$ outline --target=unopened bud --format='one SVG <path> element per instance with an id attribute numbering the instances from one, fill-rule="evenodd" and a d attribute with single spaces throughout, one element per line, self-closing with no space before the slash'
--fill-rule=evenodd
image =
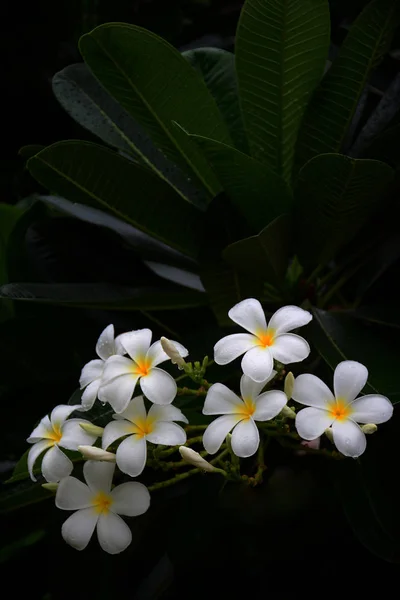
<path id="1" fill-rule="evenodd" d="M 333 443 L 333 435 L 332 428 L 330 427 L 326 429 L 324 433 L 326 433 L 325 434 L 329 440 L 329 441 Z"/>
<path id="2" fill-rule="evenodd" d="M 56 492 L 58 488 L 59 483 L 46 483 L 42 484 L 42 486 L 43 488 L 49 491 Z"/>
<path id="3" fill-rule="evenodd" d="M 376 425 L 372 423 L 370 423 L 363 425 L 361 428 L 364 433 L 368 435 L 368 434 L 372 434 L 376 432 L 378 428 L 377 425 Z"/>
<path id="4" fill-rule="evenodd" d="M 198 468 L 204 471 L 211 472 L 217 471 L 217 469 L 207 461 L 197 452 L 192 449 L 185 446 L 180 446 L 179 451 L 183 460 L 188 463 L 193 465 Z"/>
<path id="5" fill-rule="evenodd" d="M 171 341 L 164 337 L 161 337 L 160 341 L 163 350 L 169 357 L 172 363 L 177 365 L 180 370 L 184 369 L 185 361 L 177 349 Z"/>
<path id="6" fill-rule="evenodd" d="M 85 459 L 90 460 L 110 462 L 116 462 L 116 454 L 109 452 L 97 447 L 86 445 L 79 445 L 78 449 L 81 453 Z"/>
<path id="7" fill-rule="evenodd" d="M 292 397 L 294 387 L 295 379 L 292 372 L 289 372 L 286 377 L 284 383 L 284 391 L 289 401 Z"/>
<path id="8" fill-rule="evenodd" d="M 281 415 L 284 417 L 291 419 L 295 419 L 296 418 L 296 414 L 294 411 L 294 410 L 287 406 L 284 406 L 280 414 Z"/>
<path id="9" fill-rule="evenodd" d="M 99 437 L 103 436 L 104 428 L 91 424 L 93 423 L 85 422 L 81 422 L 80 425 L 81 428 L 88 433 Z"/>

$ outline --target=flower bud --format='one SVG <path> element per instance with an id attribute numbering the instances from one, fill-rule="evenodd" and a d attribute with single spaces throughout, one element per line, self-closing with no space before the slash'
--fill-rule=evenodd
<path id="1" fill-rule="evenodd" d="M 301 443 L 302 446 L 315 450 L 319 450 L 320 446 L 320 442 L 321 438 L 319 437 L 313 440 L 303 440 Z"/>
<path id="2" fill-rule="evenodd" d="M 295 379 L 292 372 L 289 372 L 286 377 L 284 383 L 284 391 L 289 401 L 292 397 L 293 389 L 294 387 Z"/>
<path id="3" fill-rule="evenodd" d="M 211 472 L 217 471 L 217 469 L 203 458 L 202 458 L 200 454 L 192 449 L 185 446 L 180 446 L 179 451 L 183 460 L 189 464 L 191 464 L 200 469 L 204 471 Z"/>
<path id="4" fill-rule="evenodd" d="M 294 410 L 287 406 L 284 406 L 280 414 L 282 416 L 290 419 L 294 419 L 296 418 L 296 414 L 294 411 Z"/>
<path id="5" fill-rule="evenodd" d="M 59 483 L 46 483 L 42 484 L 42 486 L 43 488 L 49 491 L 56 492 L 58 488 Z"/>
<path id="6" fill-rule="evenodd" d="M 326 429 L 324 433 L 326 433 L 325 434 L 329 440 L 329 441 L 333 443 L 333 435 L 332 428 L 330 427 Z"/>
<path id="7" fill-rule="evenodd" d="M 90 460 L 112 462 L 116 462 L 116 456 L 115 454 L 93 446 L 85 445 L 79 445 L 78 449 L 81 453 L 85 459 Z"/>
<path id="8" fill-rule="evenodd" d="M 88 433 L 94 435 L 98 437 L 102 436 L 105 428 L 99 427 L 90 423 L 81 422 L 80 425 L 81 428 Z"/>
<path id="9" fill-rule="evenodd" d="M 362 431 L 366 434 L 372 434 L 376 432 L 378 428 L 377 425 L 376 425 L 372 423 L 367 423 L 369 424 L 366 424 L 361 427 Z"/>
<path id="10" fill-rule="evenodd" d="M 179 369 L 183 370 L 185 363 L 186 365 L 185 361 L 177 349 L 171 341 L 164 337 L 161 337 L 160 341 L 163 350 L 170 358 L 172 363 L 177 365 Z"/>

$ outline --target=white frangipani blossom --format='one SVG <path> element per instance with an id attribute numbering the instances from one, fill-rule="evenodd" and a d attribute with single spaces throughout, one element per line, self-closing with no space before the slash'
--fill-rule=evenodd
<path id="1" fill-rule="evenodd" d="M 83 471 L 86 484 L 71 476 L 62 479 L 58 487 L 56 495 L 56 505 L 59 509 L 76 511 L 62 525 L 62 535 L 65 541 L 77 550 L 83 550 L 89 542 L 96 527 L 98 540 L 103 550 L 111 554 L 118 554 L 127 548 L 131 542 L 132 538 L 131 530 L 119 515 L 130 516 L 137 516 L 146 512 L 150 504 L 150 495 L 147 489 L 143 484 L 136 482 L 129 482 L 116 486 L 111 492 L 111 486 L 115 465 L 107 462 L 88 461 L 84 464 Z"/>
<path id="2" fill-rule="evenodd" d="M 122 355 L 126 353 L 124 348 L 120 342 L 121 335 L 114 339 L 114 326 L 111 324 L 104 329 L 99 338 L 96 345 L 96 352 L 99 358 L 90 361 L 82 369 L 79 382 L 81 390 L 85 388 L 81 400 L 83 410 L 89 410 L 93 405 L 98 395 L 98 392 L 101 385 L 105 363 L 111 356 L 118 355 Z"/>
<path id="3" fill-rule="evenodd" d="M 147 442 L 164 445 L 172 446 L 184 444 L 187 438 L 186 433 L 183 428 L 178 425 L 173 421 L 189 422 L 179 409 L 171 405 L 164 406 L 153 404 L 147 414 L 142 395 L 133 399 L 122 413 L 113 415 L 114 421 L 109 423 L 105 428 L 102 439 L 102 446 L 105 450 L 116 440 L 124 436 L 128 436 L 121 442 L 116 451 L 116 463 L 121 471 L 133 477 L 138 476 L 144 469 L 147 458 Z"/>
<path id="4" fill-rule="evenodd" d="M 215 454 L 218 450 L 229 432 L 233 429 L 231 443 L 233 452 L 239 457 L 245 458 L 253 455 L 257 451 L 260 441 L 258 428 L 255 421 L 267 421 L 278 415 L 287 403 L 287 397 L 283 391 L 273 390 L 260 393 L 264 386 L 275 376 L 277 372 L 273 371 L 267 380 L 260 382 L 256 382 L 246 375 L 243 375 L 240 382 L 241 398 L 224 385 L 219 383 L 212 385 L 208 391 L 202 414 L 209 415 L 223 414 L 209 425 L 204 433 L 203 440 L 204 447 L 209 454 Z"/>
<path id="5" fill-rule="evenodd" d="M 153 403 L 163 405 L 170 404 L 176 396 L 177 386 L 173 377 L 165 371 L 156 366 L 169 359 L 168 355 L 163 351 L 160 340 L 151 345 L 152 333 L 150 329 L 142 329 L 122 334 L 119 338 L 130 358 L 122 356 L 113 356 L 106 361 L 103 377 L 103 382 L 99 391 L 99 399 L 103 402 L 108 402 L 117 413 L 122 413 L 127 407 L 132 397 L 135 387 L 138 381 L 145 396 Z M 174 345 L 183 357 L 188 356 L 188 350 L 174 340 Z"/>
<path id="6" fill-rule="evenodd" d="M 365 451 L 366 445 L 366 436 L 358 424 L 378 424 L 388 421 L 393 413 L 393 406 L 387 398 L 381 395 L 373 394 L 357 397 L 366 384 L 368 376 L 368 371 L 364 365 L 354 361 L 342 361 L 336 368 L 334 374 L 334 395 L 322 380 L 311 374 L 302 374 L 296 378 L 292 396 L 294 400 L 309 407 L 298 412 L 296 418 L 296 427 L 299 434 L 304 440 L 314 440 L 331 428 L 334 444 L 343 455 L 355 458 L 361 455 Z"/>
<path id="7" fill-rule="evenodd" d="M 35 462 L 43 452 L 47 452 L 43 458 L 41 468 L 44 478 L 49 482 L 57 482 L 72 472 L 73 466 L 71 461 L 59 447 L 71 450 L 77 450 L 79 445 L 92 444 L 96 441 L 97 436 L 88 433 L 81 428 L 82 419 L 67 419 L 72 412 L 81 409 L 81 405 L 59 405 L 53 409 L 49 417 L 45 416 L 29 436 L 27 442 L 33 444 L 28 454 L 28 470 L 32 480 L 36 481 L 33 471 Z"/>
<path id="8" fill-rule="evenodd" d="M 288 332 L 309 323 L 313 317 L 310 313 L 296 306 L 284 306 L 274 313 L 267 324 L 262 306 L 258 300 L 250 298 L 235 305 L 228 313 L 230 319 L 251 333 L 242 333 L 229 335 L 218 341 L 214 348 L 214 359 L 217 364 L 226 365 L 244 353 L 241 364 L 243 372 L 253 380 L 259 382 L 266 380 L 272 372 L 274 359 L 284 364 L 294 363 L 304 360 L 310 354 L 310 348 L 307 342 L 302 337 Z"/>

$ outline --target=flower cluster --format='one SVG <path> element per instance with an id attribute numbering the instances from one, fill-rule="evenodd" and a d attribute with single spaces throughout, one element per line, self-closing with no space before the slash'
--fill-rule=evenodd
<path id="1" fill-rule="evenodd" d="M 145 513 L 150 505 L 150 492 L 142 483 L 127 481 L 112 488 L 113 476 L 137 478 L 147 466 L 164 470 L 191 465 L 201 472 L 218 473 L 233 481 L 260 483 L 262 469 L 252 478 L 240 474 L 240 460 L 258 454 L 268 436 L 296 438 L 295 447 L 298 456 L 308 451 L 319 452 L 323 433 L 335 445 L 341 456 L 358 457 L 366 450 L 366 434 L 375 431 L 377 425 L 390 419 L 394 408 L 387 398 L 378 394 L 358 396 L 367 382 L 368 372 L 365 366 L 350 360 L 342 362 L 335 368 L 332 392 L 322 380 L 312 374 L 287 375 L 282 390 L 276 389 L 285 374 L 284 365 L 304 361 L 310 355 L 310 348 L 305 338 L 290 332 L 310 323 L 312 314 L 296 306 L 281 307 L 267 323 L 261 304 L 255 299 L 246 299 L 229 310 L 230 319 L 248 332 L 229 335 L 218 341 L 214 348 L 214 363 L 225 365 L 243 355 L 241 362 L 240 395 L 221 383 L 211 384 L 203 378 L 209 361 L 186 363 L 188 350 L 177 342 L 164 338 L 152 344 L 152 333 L 148 328 L 116 335 L 111 324 L 101 334 L 95 347 L 98 357 L 84 366 L 80 377 L 81 405 L 59 405 L 35 427 L 27 441 L 32 444 L 28 454 L 28 469 L 33 482 L 38 469 L 35 465 L 41 457 L 40 470 L 47 484 L 56 488 L 56 507 L 74 512 L 64 523 L 61 534 L 67 543 L 80 551 L 87 546 L 96 528 L 99 545 L 108 553 L 115 554 L 127 549 L 132 539 L 130 528 L 120 516 L 134 517 Z M 184 394 L 205 395 L 203 415 L 218 417 L 205 426 L 190 426 L 184 413 L 172 403 L 180 392 Z M 178 389 L 176 380 L 158 365 L 169 360 L 201 387 L 197 390 Z M 110 417 L 104 428 L 80 417 L 68 418 L 75 412 L 90 412 L 97 398 L 104 407 L 103 419 Z M 83 468 L 84 483 L 72 475 L 73 459 L 80 461 L 86 459 Z M 180 474 L 150 487 L 155 489 L 180 481 Z M 179 450 L 183 461 L 170 463 L 165 458 Z M 187 439 L 187 432 L 203 430 L 203 437 Z M 199 453 L 188 446 L 203 442 L 204 450 Z M 220 453 L 208 463 L 204 456 Z M 307 407 L 297 411 L 293 401 Z M 138 385 L 142 394 L 134 395 Z M 221 460 L 228 455 L 232 462 Z"/>

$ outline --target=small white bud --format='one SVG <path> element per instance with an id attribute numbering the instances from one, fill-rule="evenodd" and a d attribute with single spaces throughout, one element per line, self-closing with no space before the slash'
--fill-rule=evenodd
<path id="1" fill-rule="evenodd" d="M 289 372 L 286 377 L 284 383 L 284 391 L 289 401 L 292 397 L 292 395 L 294 387 L 295 379 L 292 372 Z"/>
<path id="2" fill-rule="evenodd" d="M 330 427 L 326 429 L 324 433 L 332 444 L 333 442 L 333 435 L 332 428 Z"/>
<path id="3" fill-rule="evenodd" d="M 160 341 L 163 350 L 169 357 L 172 363 L 177 365 L 180 370 L 184 369 L 185 361 L 177 349 L 171 341 L 164 337 L 161 337 Z"/>
<path id="4" fill-rule="evenodd" d="M 364 433 L 368 435 L 368 434 L 372 434 L 376 432 L 378 428 L 377 425 L 376 425 L 372 423 L 370 423 L 363 425 L 361 428 Z"/>
<path id="5" fill-rule="evenodd" d="M 116 456 L 114 453 L 106 451 L 96 447 L 87 445 L 81 445 L 77 447 L 85 459 L 90 460 L 112 462 L 116 462 Z"/>
<path id="6" fill-rule="evenodd" d="M 100 437 L 103 435 L 104 429 L 104 428 L 94 425 L 90 423 L 80 422 L 80 427 L 85 431 L 90 434 Z"/>
<path id="7" fill-rule="evenodd" d="M 290 407 L 286 406 L 284 406 L 280 414 L 281 415 L 284 417 L 291 419 L 295 419 L 296 417 L 296 413 Z"/>
<path id="8" fill-rule="evenodd" d="M 179 451 L 183 460 L 188 463 L 193 465 L 198 468 L 204 471 L 213 472 L 218 470 L 212 465 L 203 458 L 202 458 L 200 454 L 192 449 L 185 446 L 180 446 Z"/>
<path id="9" fill-rule="evenodd" d="M 46 483 L 42 484 L 42 487 L 47 490 L 50 491 L 56 492 L 58 488 L 59 483 Z"/>

